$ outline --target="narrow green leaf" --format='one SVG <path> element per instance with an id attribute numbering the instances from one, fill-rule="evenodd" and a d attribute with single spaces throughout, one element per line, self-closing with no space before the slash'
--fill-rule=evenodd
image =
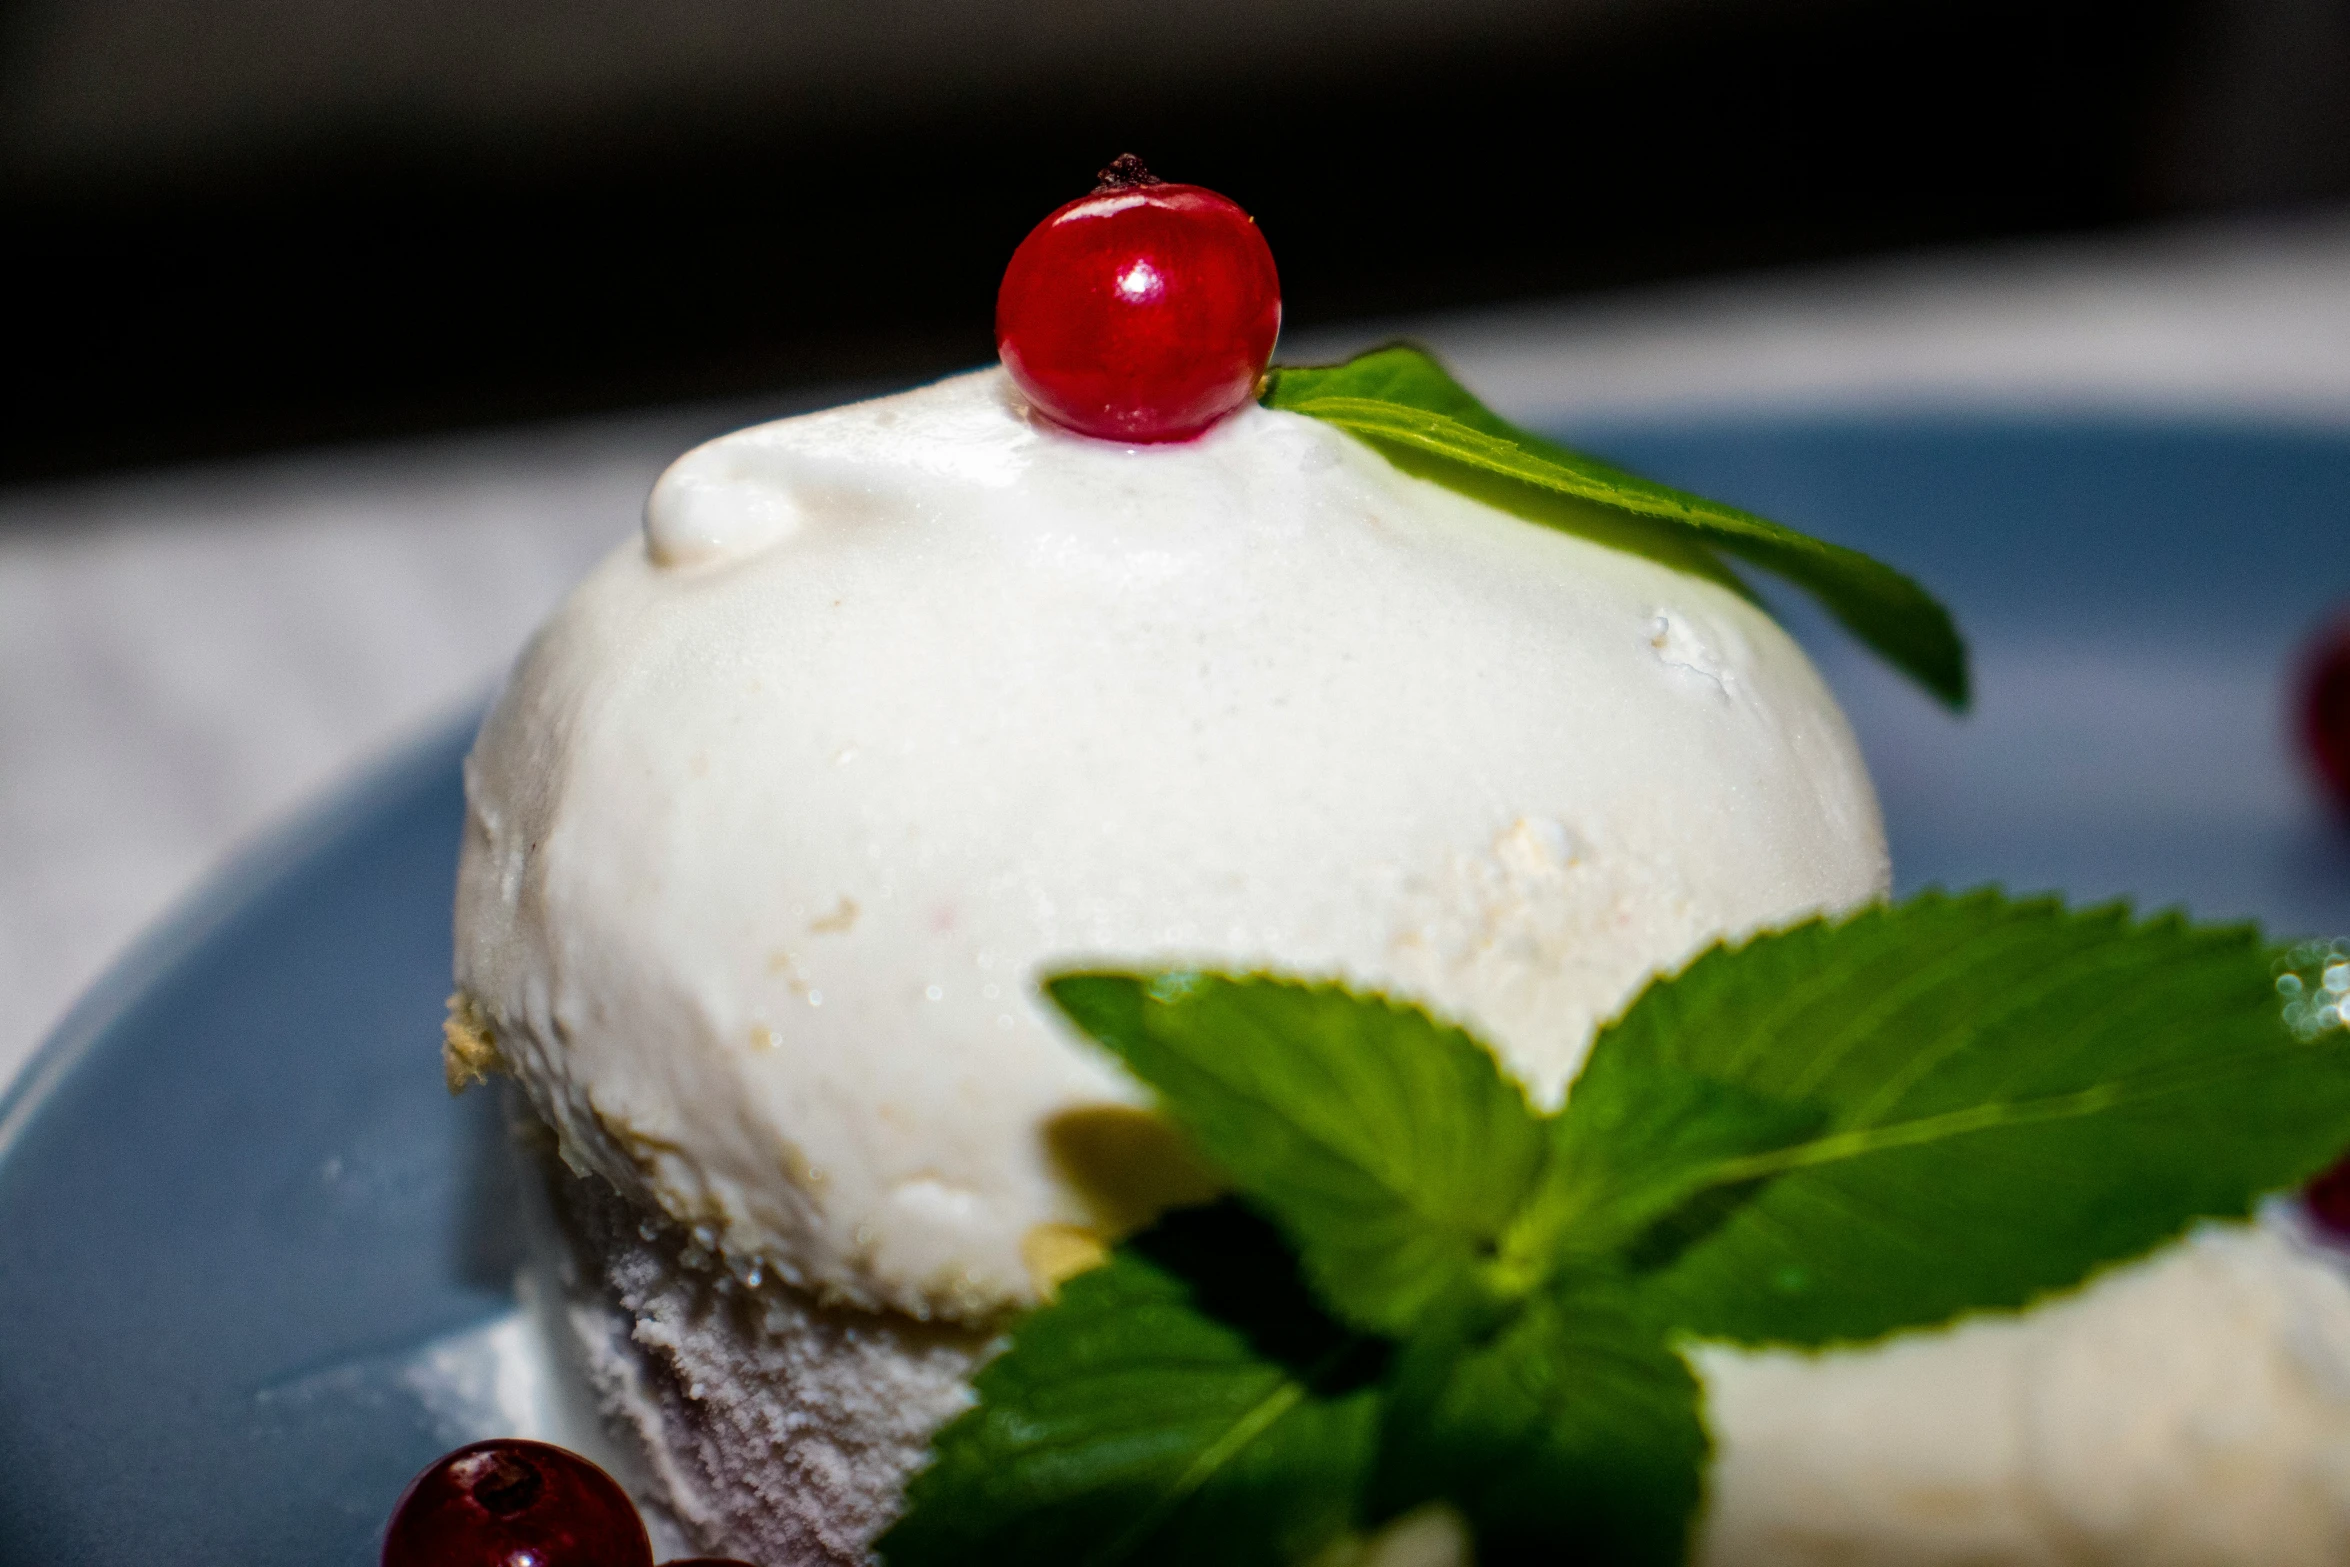
<path id="1" fill-rule="evenodd" d="M 2054 901 L 2016 902 L 1985 891 L 1959 898 L 1937 894 L 1708 951 L 1677 976 L 1654 984 L 1600 1038 L 1557 1126 L 1561 1164 L 1611 1169 L 1621 1128 L 1609 1111 L 1673 1079 L 1698 1078 L 1817 1119 L 1817 1130 L 1683 1163 L 1677 1176 L 1694 1195 L 1643 1236 L 1633 1256 L 1647 1310 L 1668 1327 L 1706 1337 L 1804 1344 L 1866 1339 L 1976 1309 L 2016 1308 L 2172 1238 L 2197 1218 L 2244 1216 L 2264 1194 L 2296 1184 L 2350 1144 L 2350 1033 L 2296 1034 L 2282 1020 L 2269 951 L 2249 928 L 2198 928 L 2173 915 L 2136 923 L 2119 907 L 2070 912 Z"/>
<path id="2" fill-rule="evenodd" d="M 1431 1498 L 1449 1499 L 1473 1526 L 1480 1567 L 1591 1561 L 1615 1567 L 1667 1567 L 1685 1560 L 1709 1449 L 1693 1375 L 1631 1301 L 1621 1279 L 1576 1273 L 1500 1315 L 1472 1305 L 1461 1319 L 1433 1325 L 1402 1350 L 1395 1368 L 1373 1497 L 1376 1512 L 1393 1515 Z"/>
<path id="3" fill-rule="evenodd" d="M 1118 1250 L 1107 1265 L 1068 1281 L 1059 1300 L 1021 1319 L 1009 1349 L 979 1373 L 978 1404 L 933 1440 L 933 1460 L 909 1485 L 906 1511 L 875 1546 L 887 1567 L 967 1567 L 974 1562 L 1053 1563 L 1076 1567 L 1194 1567 L 1201 1562 L 1280 1567 L 1304 1560 L 1355 1526 L 1375 1454 L 1380 1348 L 1354 1337 L 1313 1306 L 1279 1237 L 1233 1203 L 1179 1212 Z"/>
<path id="4" fill-rule="evenodd" d="M 1481 1277 L 1536 1179 L 1544 1153 L 1545 1133 L 1519 1089 L 1478 1042 L 1416 1009 L 1333 986 L 1173 971 L 1143 975 L 1088 973 L 1054 977 L 1044 989 L 1063 1011 L 1161 1094 L 1167 1111 L 1299 1247 L 1307 1276 L 1334 1312 L 1368 1331 L 1408 1333 L 1427 1304 Z"/>
<path id="5" fill-rule="evenodd" d="M 1407 345 L 1391 345 L 1336 366 L 1276 369 L 1264 398 L 1267 406 L 1322 419 L 1363 437 L 1392 455 L 1398 450 L 1669 525 L 1704 543 L 1786 578 L 1811 593 L 1855 635 L 1954 709 L 1967 706 L 1969 679 L 1965 647 L 1947 610 L 1911 578 L 1861 553 L 1809 537 L 1763 517 L 1645 479 L 1512 426 L 1488 411 L 1429 356 Z M 1534 510 L 1533 519 L 1572 527 L 1554 512 Z M 1443 470 L 1414 470 L 1448 483 Z"/>

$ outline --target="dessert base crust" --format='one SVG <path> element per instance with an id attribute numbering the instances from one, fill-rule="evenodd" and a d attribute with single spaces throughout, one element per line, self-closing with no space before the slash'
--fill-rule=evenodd
<path id="1" fill-rule="evenodd" d="M 915 1321 L 897 1314 L 824 1306 L 771 1280 L 746 1287 L 672 1222 L 648 1218 L 622 1200 L 601 1177 L 574 1175 L 551 1156 L 546 1134 L 521 1136 L 548 1198 L 539 1215 L 536 1265 L 557 1288 L 559 1348 L 592 1392 L 603 1424 L 622 1448 L 623 1477 L 661 1524 L 701 1552 L 739 1556 L 767 1567 L 865 1567 L 934 1431 L 970 1404 L 969 1379 L 992 1346 L 989 1332 Z"/>

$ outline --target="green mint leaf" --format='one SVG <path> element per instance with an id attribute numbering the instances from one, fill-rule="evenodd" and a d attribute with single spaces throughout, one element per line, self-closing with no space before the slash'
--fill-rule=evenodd
<path id="1" fill-rule="evenodd" d="M 1791 1138 L 1748 1116 L 1754 1147 L 1710 1160 L 1702 1149 L 1673 1176 L 1692 1194 L 1630 1249 L 1647 1311 L 1672 1330 L 1745 1342 L 1824 1344 L 1942 1322 L 1966 1310 L 2016 1308 L 2172 1238 L 2197 1218 L 2245 1216 L 2262 1195 L 2300 1182 L 2350 1143 L 2350 1034 L 2294 1032 L 2281 1018 L 2272 954 L 2249 928 L 2198 928 L 2173 915 L 2136 923 L 2118 906 L 2080 911 L 1983 892 L 1957 898 L 1936 894 L 1715 949 L 1647 991 L 1601 1035 L 1556 1127 L 1559 1165 L 1611 1169 L 1620 1128 L 1607 1112 L 1664 1084 L 1696 1078 L 1818 1120 L 1816 1130 Z"/>
<path id="2" fill-rule="evenodd" d="M 1166 1110 L 1297 1244 L 1307 1275 L 1331 1309 L 1356 1326 L 1397 1337 L 1408 1332 L 1428 1305 L 1479 1279 L 1539 1175 L 1547 1135 L 1522 1094 L 1481 1044 L 1411 1008 L 1326 985 L 1171 971 L 1151 974 L 1077 973 L 1049 979 L 1045 992 L 1076 1023 L 1161 1094 Z"/>
<path id="3" fill-rule="evenodd" d="M 1615 1051 L 1594 1072 L 1587 1067 L 1572 1089 L 1573 1113 L 1550 1120 L 1552 1149 L 1539 1192 L 1514 1226 L 1503 1248 L 1518 1276 L 1533 1277 L 1568 1260 L 1584 1264 L 1614 1258 L 1671 1218 L 1687 1219 L 1692 1202 L 1711 1205 L 1725 1193 L 1720 1173 L 1726 1165 L 1809 1142 L 1824 1129 L 1829 1116 L 1815 1103 L 1770 1098 L 1728 1082 L 1653 1062 L 1629 1070 Z"/>
<path id="4" fill-rule="evenodd" d="M 980 1405 L 948 1425 L 933 1441 L 933 1460 L 909 1485 L 906 1511 L 875 1546 L 887 1567 L 967 1567 L 974 1562 L 1051 1563 L 1080 1567 L 1194 1567 L 1201 1562 L 1280 1567 L 1306 1559 L 1354 1526 L 1375 1457 L 1381 1348 L 1354 1337 L 1313 1306 L 1278 1235 L 1232 1203 L 1178 1212 L 1117 1250 L 1108 1264 L 1068 1281 L 1059 1299 L 1018 1322 L 1011 1345 L 975 1379 Z"/>
<path id="5" fill-rule="evenodd" d="M 1556 1280 L 1518 1308 L 1497 1312 L 1478 1303 L 1416 1337 L 1397 1356 L 1374 1494 L 1377 1511 L 1394 1514 L 1438 1496 L 1458 1507 L 1473 1528 L 1480 1567 L 1589 1560 L 1624 1567 L 1665 1567 L 1685 1560 L 1709 1449 L 1694 1379 L 1617 1277 L 1586 1273 Z"/>
<path id="6" fill-rule="evenodd" d="M 1490 499 L 1484 487 L 1461 482 L 1481 474 L 1650 520 L 1774 573 L 1810 592 L 1856 636 L 1955 710 L 1968 704 L 1969 678 L 1965 647 L 1947 610 L 1914 580 L 1862 553 L 1809 537 L 1765 518 L 1645 479 L 1512 426 L 1482 406 L 1430 356 L 1408 345 L 1391 345 L 1336 366 L 1276 368 L 1264 398 L 1265 405 L 1322 419 L 1364 437 L 1392 457 L 1402 450 L 1424 459 L 1412 471 Z M 1577 531 L 1572 517 L 1539 506 L 1518 511 L 1529 519 Z"/>

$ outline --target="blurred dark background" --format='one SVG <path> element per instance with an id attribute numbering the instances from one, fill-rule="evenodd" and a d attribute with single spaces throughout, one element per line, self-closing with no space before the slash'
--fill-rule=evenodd
<path id="1" fill-rule="evenodd" d="M 0 226 L 13 260 L 14 409 L 0 438 L 0 479 L 851 380 L 908 377 L 987 359 L 993 288 L 1024 230 L 1121 150 L 1248 205 L 1275 244 L 1293 326 L 1941 243 L 2306 206 L 2350 195 L 2350 0 L 1151 0 L 15 0 L 0 20 Z"/>

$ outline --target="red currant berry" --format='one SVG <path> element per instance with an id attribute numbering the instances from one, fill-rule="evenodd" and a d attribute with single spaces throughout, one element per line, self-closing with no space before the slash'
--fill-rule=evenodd
<path id="1" fill-rule="evenodd" d="M 381 1555 L 382 1567 L 652 1567 L 653 1555 L 645 1528 L 622 1488 L 603 1469 L 560 1447 L 516 1438 L 474 1443 L 445 1455 L 413 1479 L 394 1510 Z"/>
<path id="2" fill-rule="evenodd" d="M 1279 284 L 1270 250 L 1251 218 L 1228 198 L 1196 186 L 1158 182 L 1129 154 L 1103 171 L 1098 189 L 1050 214 L 1015 250 L 998 294 L 995 337 L 1002 362 L 1029 401 L 1055 422 L 1085 435 L 1130 443 L 1187 440 L 1252 399 L 1271 357 L 1280 322 Z"/>
<path id="3" fill-rule="evenodd" d="M 2300 696 L 2302 739 L 2316 772 L 2338 809 L 2350 814 L 2350 615 L 2345 615 L 2319 638 L 2305 665 Z"/>
<path id="4" fill-rule="evenodd" d="M 2350 1243 L 2350 1155 L 2346 1157 L 2307 1183 L 2302 1194 L 2303 1205 L 2311 1219 L 2334 1239 Z"/>

